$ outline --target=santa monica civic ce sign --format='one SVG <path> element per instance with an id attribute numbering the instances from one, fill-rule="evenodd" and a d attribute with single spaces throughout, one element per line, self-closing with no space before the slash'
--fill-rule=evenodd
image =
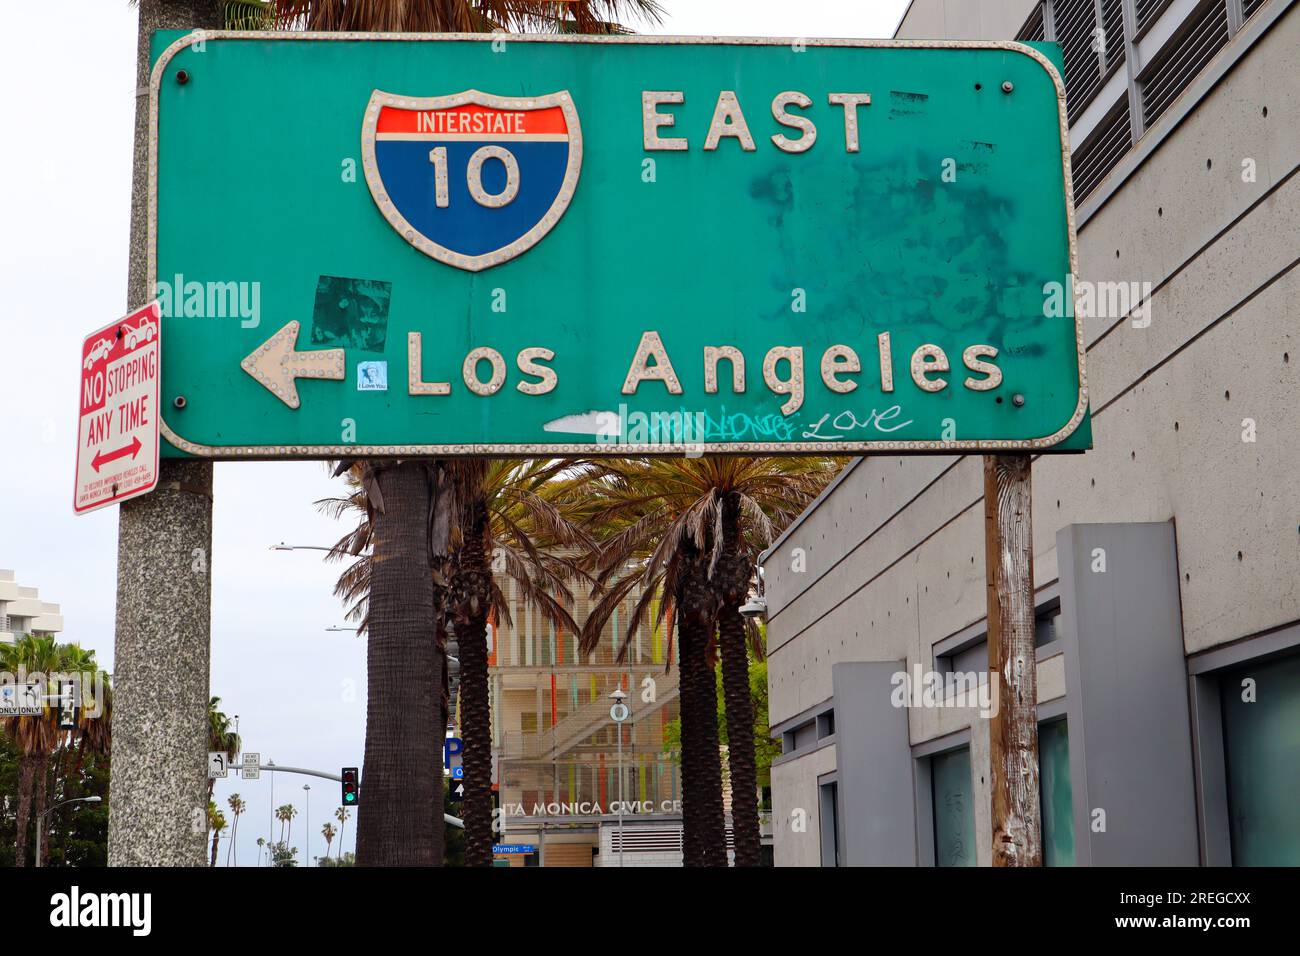
<path id="1" fill-rule="evenodd" d="M 249 33 L 159 34 L 153 40 L 149 272 L 163 312 L 163 453 L 252 459 L 349 455 L 631 453 L 691 449 L 755 453 L 800 452 L 1083 450 L 1091 445 L 1080 322 L 1057 301 L 1076 269 L 1063 87 L 1051 45 L 758 39 Z"/>

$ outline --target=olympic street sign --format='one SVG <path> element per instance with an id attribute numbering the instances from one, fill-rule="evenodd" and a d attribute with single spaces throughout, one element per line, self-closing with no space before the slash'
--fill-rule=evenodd
<path id="1" fill-rule="evenodd" d="M 150 137 L 149 272 L 163 315 L 163 453 L 230 458 L 314 458 L 348 455 L 747 453 L 1078 451 L 1091 447 L 1082 333 L 1068 298 L 1076 263 L 1064 98 L 1057 48 L 1051 44 L 690 38 L 166 32 L 154 36 Z"/>

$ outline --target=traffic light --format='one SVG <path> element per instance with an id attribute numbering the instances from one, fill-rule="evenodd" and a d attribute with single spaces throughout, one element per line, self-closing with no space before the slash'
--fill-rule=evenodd
<path id="1" fill-rule="evenodd" d="M 72 682 L 60 682 L 58 701 L 58 725 L 61 730 L 76 730 L 77 724 L 76 685 Z"/>
<path id="2" fill-rule="evenodd" d="M 359 805 L 358 767 L 343 767 L 341 773 L 342 785 L 341 802 L 344 807 Z"/>

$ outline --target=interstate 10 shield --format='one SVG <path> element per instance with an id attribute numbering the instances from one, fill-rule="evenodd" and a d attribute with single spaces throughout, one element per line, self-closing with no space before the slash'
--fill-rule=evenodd
<path id="1" fill-rule="evenodd" d="M 402 97 L 376 90 L 369 101 L 363 125 L 363 151 L 367 184 L 385 219 L 415 248 L 438 261 L 474 272 L 516 257 L 539 241 L 561 217 L 574 193 L 581 165 L 582 141 L 578 116 L 567 91 L 522 99 L 496 96 L 475 90 L 441 97 Z"/>

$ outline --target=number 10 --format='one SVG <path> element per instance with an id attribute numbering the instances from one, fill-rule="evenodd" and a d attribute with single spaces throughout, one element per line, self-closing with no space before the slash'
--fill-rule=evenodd
<path id="1" fill-rule="evenodd" d="M 481 147 L 471 155 L 466 172 L 469 192 L 476 203 L 487 208 L 499 208 L 511 202 L 518 193 L 520 178 L 518 163 L 513 154 L 502 146 L 490 145 Z M 448 208 L 449 202 L 447 148 L 437 147 L 430 150 L 429 159 L 435 168 L 435 203 L 437 208 Z M 500 193 L 492 194 L 485 190 L 482 183 L 482 166 L 487 159 L 497 159 L 505 167 L 507 178 L 506 184 Z"/>

